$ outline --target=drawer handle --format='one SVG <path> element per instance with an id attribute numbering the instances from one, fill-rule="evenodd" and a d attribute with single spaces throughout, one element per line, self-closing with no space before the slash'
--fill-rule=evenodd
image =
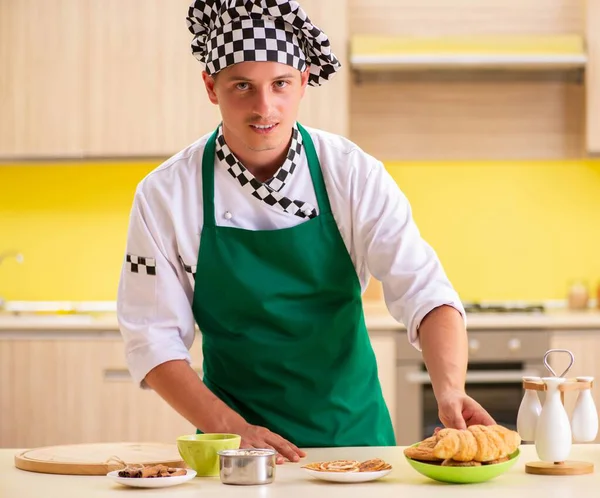
<path id="1" fill-rule="evenodd" d="M 110 382 L 118 381 L 122 382 L 123 381 L 132 381 L 130 373 L 127 369 L 105 369 L 104 372 L 103 379 L 106 381 L 112 381 Z"/>

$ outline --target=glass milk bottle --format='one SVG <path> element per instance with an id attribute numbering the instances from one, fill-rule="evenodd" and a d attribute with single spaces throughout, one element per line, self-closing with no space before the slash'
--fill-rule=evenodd
<path id="1" fill-rule="evenodd" d="M 523 441 L 530 442 L 535 441 L 535 434 L 537 424 L 542 408 L 537 391 L 525 389 L 525 393 L 520 405 L 517 417 L 517 431 Z M 539 377 L 523 377 L 523 381 L 538 382 L 542 379 Z"/>
<path id="2" fill-rule="evenodd" d="M 567 379 L 560 377 L 543 377 L 542 380 L 546 386 L 546 395 L 542 410 L 537 423 L 535 435 L 535 445 L 538 456 L 541 461 L 550 462 L 563 462 L 567 460 L 571 450 L 572 440 L 572 436 L 569 418 L 562 403 L 559 387 Z"/>
<path id="3" fill-rule="evenodd" d="M 579 391 L 576 403 L 572 414 L 571 425 L 573 437 L 573 441 L 578 443 L 594 441 L 597 435 L 598 429 L 598 416 L 596 407 L 592 396 L 591 389 L 584 389 Z M 594 377 L 576 377 L 577 382 L 592 382 Z"/>

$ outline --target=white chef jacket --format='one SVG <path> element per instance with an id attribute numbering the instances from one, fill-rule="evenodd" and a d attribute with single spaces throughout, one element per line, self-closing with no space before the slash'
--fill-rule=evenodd
<path id="1" fill-rule="evenodd" d="M 139 258 L 152 258 L 155 275 L 132 271 L 129 263 L 123 264 L 118 291 L 117 309 L 119 325 L 125 344 L 127 363 L 134 381 L 145 387 L 143 380 L 150 370 L 167 361 L 179 359 L 191 362 L 189 351 L 195 337 L 195 322 L 191 307 L 194 289 L 194 277 L 203 223 L 202 156 L 209 135 L 205 135 L 149 173 L 137 186 L 131 213 L 126 253 Z M 440 305 L 451 305 L 465 315 L 460 299 L 449 281 L 435 252 L 421 237 L 412 217 L 409 202 L 381 163 L 344 137 L 307 127 L 319 158 L 333 214 L 364 292 L 371 275 L 382 282 L 386 304 L 392 316 L 407 327 L 408 340 L 419 350 L 418 326 L 427 313 Z M 214 196 L 216 224 L 248 230 L 273 230 L 291 227 L 307 221 L 253 197 L 227 170 L 226 166 L 215 159 Z M 294 172 L 279 193 L 289 198 L 317 204 L 304 149 Z"/>

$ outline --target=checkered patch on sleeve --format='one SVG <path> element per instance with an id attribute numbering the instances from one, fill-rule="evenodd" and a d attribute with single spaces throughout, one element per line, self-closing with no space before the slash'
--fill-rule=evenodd
<path id="1" fill-rule="evenodd" d="M 139 273 L 156 276 L 156 261 L 154 258 L 146 257 L 142 257 L 131 254 L 127 254 L 126 257 L 127 269 L 132 273 Z"/>
<path id="2" fill-rule="evenodd" d="M 191 275 L 193 279 L 195 279 L 197 268 L 196 264 L 192 266 L 186 264 L 181 256 L 179 256 L 179 260 L 185 271 L 187 273 Z"/>

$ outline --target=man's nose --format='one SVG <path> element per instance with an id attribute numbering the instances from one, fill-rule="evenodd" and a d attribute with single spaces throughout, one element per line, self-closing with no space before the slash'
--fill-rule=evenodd
<path id="1" fill-rule="evenodd" d="M 253 108 L 254 113 L 262 117 L 267 117 L 271 115 L 271 111 L 273 107 L 273 101 L 274 97 L 272 93 L 269 88 L 264 89 L 260 89 L 256 92 L 255 97 Z"/>

